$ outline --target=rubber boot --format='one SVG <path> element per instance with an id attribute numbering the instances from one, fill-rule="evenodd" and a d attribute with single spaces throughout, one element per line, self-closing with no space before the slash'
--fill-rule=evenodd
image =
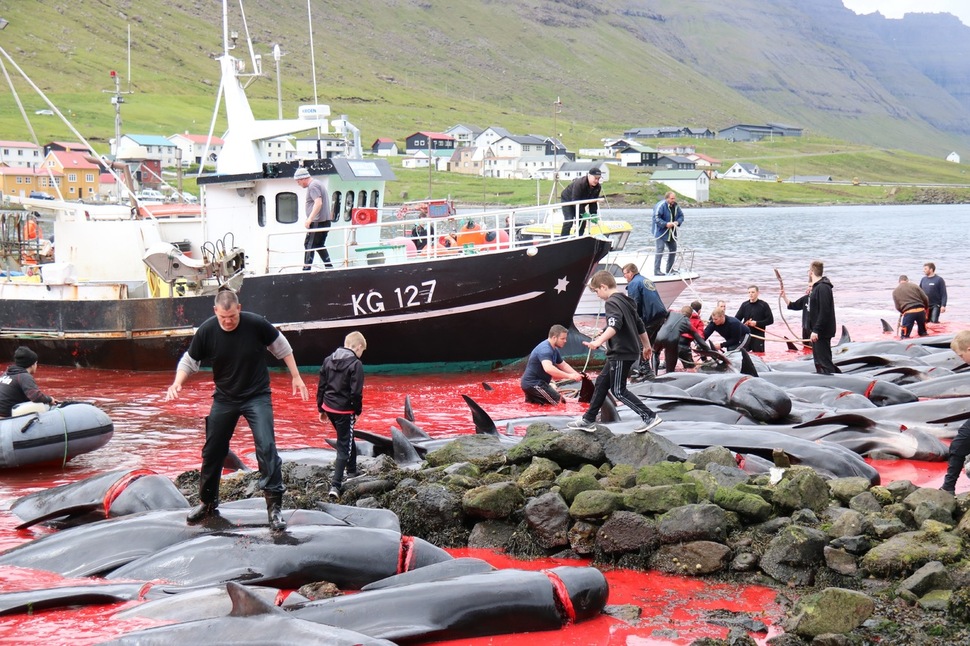
<path id="1" fill-rule="evenodd" d="M 266 502 L 269 526 L 274 531 L 280 531 L 286 529 L 286 523 L 282 517 L 282 492 L 264 492 L 264 497 Z"/>
<path id="2" fill-rule="evenodd" d="M 192 524 L 198 523 L 215 516 L 219 515 L 218 507 L 219 501 L 208 503 L 203 503 L 193 509 L 186 518 L 187 523 Z"/>

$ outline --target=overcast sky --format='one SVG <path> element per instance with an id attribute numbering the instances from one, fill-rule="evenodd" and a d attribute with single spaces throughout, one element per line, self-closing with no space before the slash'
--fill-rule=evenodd
<path id="1" fill-rule="evenodd" d="M 877 11 L 887 18 L 895 19 L 902 18 L 904 13 L 932 13 L 937 12 L 954 14 L 966 25 L 970 26 L 970 0 L 843 0 L 843 5 L 858 14 L 869 14 Z"/>

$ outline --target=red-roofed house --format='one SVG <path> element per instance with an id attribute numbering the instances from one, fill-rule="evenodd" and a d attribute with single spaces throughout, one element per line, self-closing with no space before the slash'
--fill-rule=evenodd
<path id="1" fill-rule="evenodd" d="M 722 161 L 697 152 L 686 155 L 687 158 L 693 160 L 695 163 L 696 167 L 719 167 Z"/>
<path id="2" fill-rule="evenodd" d="M 46 167 L 42 166 L 31 168 L 5 166 L 0 163 L 0 191 L 5 195 L 12 195 L 22 197 L 28 196 L 33 191 L 39 191 L 47 193 L 52 197 L 58 197 L 53 187 L 53 182 L 61 182 L 61 172 L 52 169 L 53 181 L 51 178 Z"/>
<path id="3" fill-rule="evenodd" d="M 12 167 L 33 167 L 39 165 L 42 160 L 42 156 L 40 147 L 30 142 L 0 140 L 0 164 L 5 164 Z"/>
<path id="4" fill-rule="evenodd" d="M 441 133 L 422 131 L 413 134 L 407 137 L 405 147 L 407 154 L 412 155 L 421 150 L 426 153 L 430 150 L 432 156 L 445 156 L 450 157 L 454 152 L 456 141 L 453 136 Z"/>
<path id="5" fill-rule="evenodd" d="M 74 152 L 50 151 L 43 164 L 51 169 L 62 173 L 61 184 L 61 193 L 66 200 L 93 199 L 99 194 L 99 177 L 101 170 L 98 165 L 86 159 L 88 152 Z"/>
<path id="6" fill-rule="evenodd" d="M 186 133 L 173 135 L 167 138 L 182 152 L 182 166 L 203 165 L 203 155 L 205 155 L 205 164 L 214 165 L 225 142 L 220 138 L 213 136 Z"/>

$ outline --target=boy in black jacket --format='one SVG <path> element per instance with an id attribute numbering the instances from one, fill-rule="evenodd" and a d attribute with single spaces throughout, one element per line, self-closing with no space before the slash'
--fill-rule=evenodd
<path id="1" fill-rule="evenodd" d="M 345 469 L 349 477 L 357 476 L 357 451 L 353 436 L 355 420 L 362 413 L 362 397 L 364 374 L 360 357 L 366 348 L 366 340 L 360 332 L 354 331 L 345 336 L 344 346 L 335 350 L 333 354 L 326 358 L 321 367 L 317 395 L 317 402 L 321 423 L 327 416 L 337 432 L 337 453 L 328 497 L 334 502 L 339 500 Z"/>
<path id="2" fill-rule="evenodd" d="M 605 366 L 597 378 L 589 409 L 582 417 L 568 423 L 568 428 L 592 432 L 596 430 L 595 419 L 609 392 L 640 416 L 643 422 L 633 430 L 639 433 L 649 431 L 660 423 L 661 419 L 626 388 L 626 382 L 631 368 L 640 354 L 641 342 L 643 359 L 649 361 L 653 350 L 643 322 L 637 313 L 636 303 L 628 296 L 618 291 L 613 275 L 606 270 L 595 272 L 588 287 L 605 301 L 605 308 L 607 327 L 597 338 L 590 342 L 582 342 L 589 348 L 596 349 L 608 341 Z"/>

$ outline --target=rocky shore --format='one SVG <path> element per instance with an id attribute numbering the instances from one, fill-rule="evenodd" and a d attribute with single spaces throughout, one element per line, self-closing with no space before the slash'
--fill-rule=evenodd
<path id="1" fill-rule="evenodd" d="M 595 433 L 559 430 L 541 423 L 532 425 L 521 443 L 511 447 L 488 435 L 463 436 L 430 453 L 419 469 L 401 469 L 386 455 L 362 464 L 361 475 L 346 482 L 341 503 L 391 509 L 399 515 L 403 532 L 445 547 L 499 548 L 519 557 L 591 558 L 596 565 L 648 570 L 774 587 L 785 610 L 784 633 L 767 641 L 774 646 L 800 644 L 970 644 L 970 564 L 964 558 L 965 543 L 970 537 L 970 500 L 900 481 L 873 486 L 864 478 L 823 479 L 810 468 L 795 466 L 753 476 L 738 467 L 731 452 L 718 446 L 690 454 L 663 438 L 649 434 L 614 435 L 603 426 Z M 286 463 L 286 507 L 314 508 L 326 498 L 330 468 Z M 694 644 L 755 644 L 749 633 L 767 629 L 744 617 L 734 617 L 727 640 L 698 640 Z M 256 473 L 223 479 L 223 501 L 258 495 Z M 621 620 L 637 623 L 639 608 L 609 606 L 608 612 Z M 198 472 L 187 472 L 177 483 L 189 498 L 195 495 Z"/>

